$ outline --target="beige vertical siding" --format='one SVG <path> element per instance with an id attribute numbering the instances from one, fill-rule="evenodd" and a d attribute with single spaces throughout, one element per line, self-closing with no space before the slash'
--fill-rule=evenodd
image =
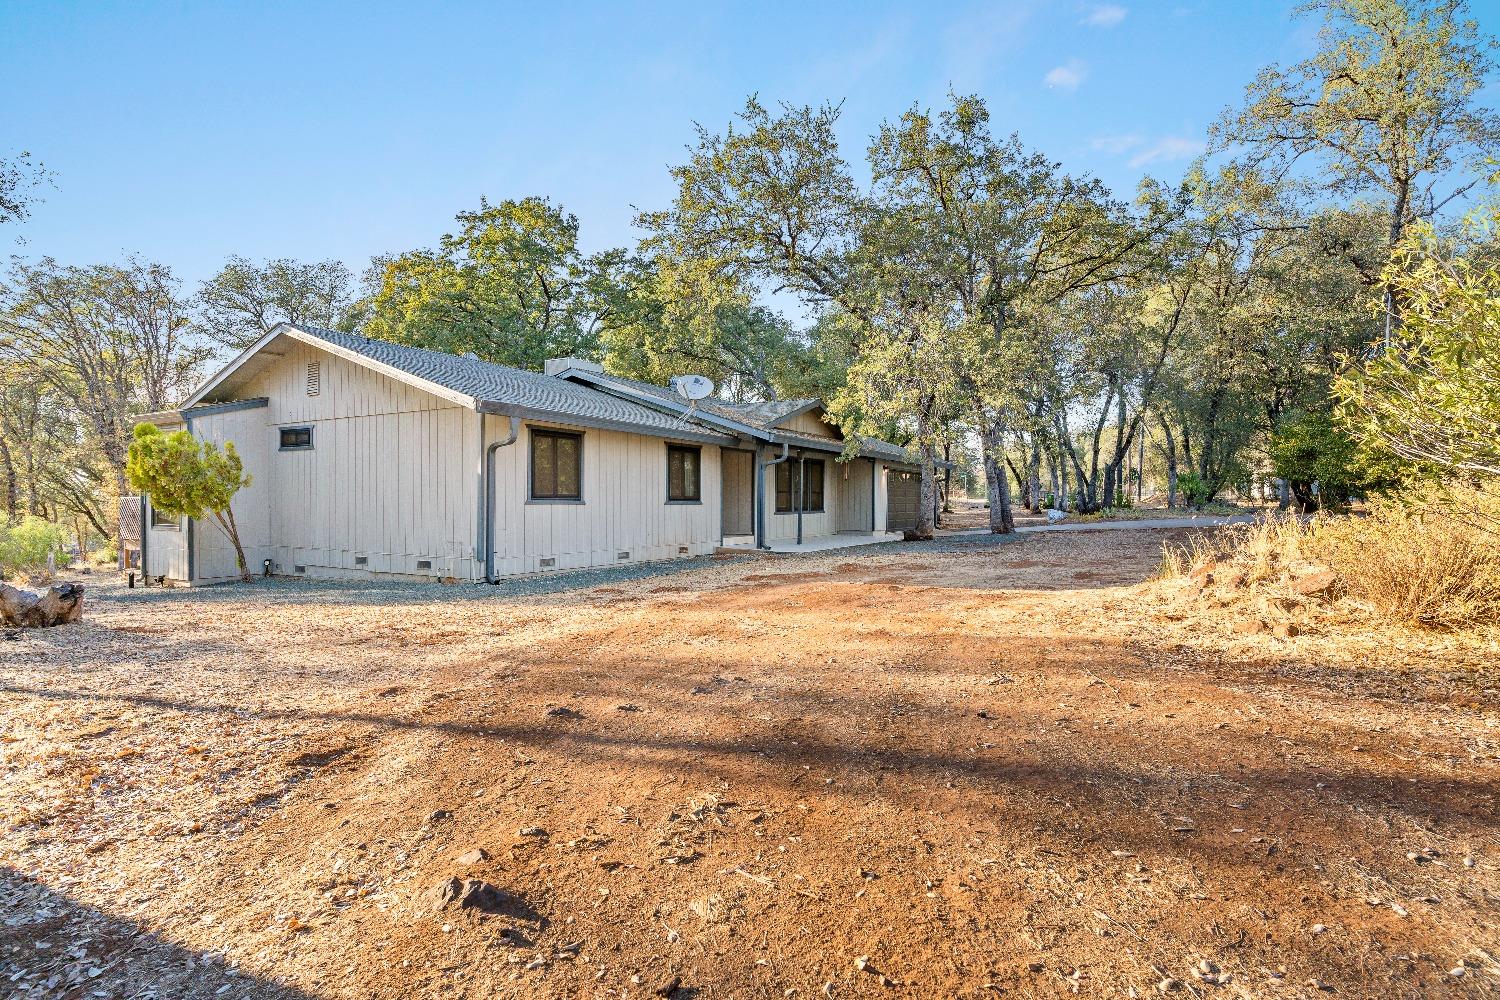
<path id="1" fill-rule="evenodd" d="M 578 568 L 710 553 L 719 543 L 721 473 L 718 446 L 702 445 L 700 503 L 667 503 L 667 442 L 659 438 L 613 431 L 573 428 L 561 424 L 525 422 L 515 442 L 498 450 L 495 455 L 494 542 L 496 575 L 504 576 L 550 569 Z M 550 502 L 529 500 L 530 431 L 534 426 L 573 430 L 583 434 L 582 502 Z M 506 417 L 487 418 L 486 442 L 502 441 L 510 426 Z"/>
<path id="2" fill-rule="evenodd" d="M 231 505 L 250 572 L 260 574 L 264 558 L 271 558 L 269 506 L 271 491 L 269 460 L 270 435 L 267 422 L 267 408 L 253 408 L 209 415 L 193 419 L 193 432 L 196 437 L 220 445 L 233 442 L 252 484 L 241 489 Z M 238 577 L 233 545 L 214 519 L 206 518 L 194 523 L 194 582 L 210 582 Z"/>
<path id="3" fill-rule="evenodd" d="M 479 441 L 477 417 L 472 411 L 308 345 L 291 342 L 287 354 L 251 380 L 239 394 L 245 397 L 268 396 L 271 405 L 255 412 L 261 419 L 268 543 L 264 548 L 280 573 L 294 573 L 300 565 L 308 576 L 359 576 L 378 573 L 471 580 L 483 577 L 477 554 Z M 279 429 L 286 426 L 312 426 L 314 447 L 309 451 L 279 451 Z M 319 392 L 308 396 L 308 363 L 319 364 Z"/>
<path id="4" fill-rule="evenodd" d="M 824 419 L 824 411 L 819 407 L 799 415 L 779 425 L 782 429 L 792 432 L 841 439 L 842 436 L 837 426 Z"/>
<path id="5" fill-rule="evenodd" d="M 164 577 L 171 580 L 187 582 L 189 575 L 187 536 L 187 518 L 180 519 L 176 528 L 152 527 L 152 511 L 148 501 L 146 523 L 143 530 L 146 536 L 146 562 L 144 572 L 149 577 Z M 180 428 L 166 428 L 170 431 Z"/>
<path id="6" fill-rule="evenodd" d="M 845 462 L 834 463 L 829 475 L 839 478 L 838 502 L 835 511 L 835 531 L 858 531 L 867 532 L 871 530 L 872 479 L 872 460 L 860 458 Z"/>

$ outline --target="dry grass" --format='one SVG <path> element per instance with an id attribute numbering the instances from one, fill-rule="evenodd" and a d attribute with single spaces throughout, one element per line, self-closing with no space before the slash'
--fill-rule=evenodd
<path id="1" fill-rule="evenodd" d="M 1452 491 L 1443 504 L 1415 507 L 1392 501 L 1375 501 L 1366 517 L 1273 518 L 1165 547 L 1158 578 L 1205 577 L 1214 568 L 1235 587 L 1286 586 L 1328 569 L 1337 575 L 1336 587 L 1326 588 L 1328 596 L 1347 593 L 1382 619 L 1416 627 L 1449 631 L 1500 624 L 1500 535 L 1490 526 L 1500 522 L 1500 489 Z"/>

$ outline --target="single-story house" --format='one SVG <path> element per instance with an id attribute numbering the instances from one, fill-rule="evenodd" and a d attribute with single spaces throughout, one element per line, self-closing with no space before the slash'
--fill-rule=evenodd
<path id="1" fill-rule="evenodd" d="M 846 533 L 881 540 L 916 523 L 918 467 L 902 447 L 864 439 L 852 450 L 817 400 L 740 404 L 711 397 L 691 402 L 672 389 L 608 375 L 596 364 L 571 358 L 549 361 L 543 374 L 339 332 L 282 323 L 205 382 L 179 409 L 147 416 L 166 429 L 185 428 L 200 439 L 234 443 L 254 481 L 234 499 L 234 511 L 251 572 L 345 579 L 388 577 L 482 582 L 532 572 L 704 555 L 721 546 L 788 547 Z M 202 584 L 236 577 L 233 547 L 216 524 L 162 516 L 141 498 L 141 564 L 146 577 Z"/>

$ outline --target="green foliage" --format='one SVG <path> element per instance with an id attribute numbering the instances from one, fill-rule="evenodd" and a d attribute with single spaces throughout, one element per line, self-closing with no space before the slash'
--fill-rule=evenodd
<path id="1" fill-rule="evenodd" d="M 210 337 L 236 351 L 247 347 L 280 322 L 329 328 L 347 328 L 351 317 L 353 274 L 339 261 L 304 263 L 288 259 L 272 260 L 258 266 L 242 257 L 231 256 L 222 270 L 202 285 L 196 298 L 200 313 L 198 322 Z"/>
<path id="2" fill-rule="evenodd" d="M 221 449 L 211 441 L 200 441 L 184 430 L 166 434 L 154 424 L 140 423 L 135 426 L 126 467 L 130 487 L 149 497 L 154 508 L 169 516 L 198 518 L 213 517 L 234 545 L 242 578 L 248 579 L 246 561 L 234 521 L 231 504 L 236 492 L 252 483 L 232 442 L 226 442 Z"/>
<path id="3" fill-rule="evenodd" d="M 1461 238 L 1467 243 L 1466 256 L 1457 253 L 1428 226 L 1416 226 L 1403 242 L 1386 273 L 1387 286 L 1402 305 L 1402 324 L 1392 344 L 1349 372 L 1335 387 L 1340 402 L 1339 416 L 1357 438 L 1409 462 L 1435 466 L 1450 473 L 1500 476 L 1500 271 L 1491 252 L 1500 206 L 1492 206 L 1485 215 L 1469 219 Z"/>
<path id="4" fill-rule="evenodd" d="M 1353 497 L 1393 485 L 1379 467 L 1372 464 L 1358 442 L 1326 413 L 1306 413 L 1284 422 L 1273 431 L 1270 440 L 1270 453 L 1276 475 L 1287 480 L 1293 492 L 1305 507 L 1341 507 Z M 1309 486 L 1315 482 L 1318 486 L 1317 502 L 1313 501 Z"/>
<path id="5" fill-rule="evenodd" d="M 1389 219 L 1389 238 L 1394 241 L 1411 222 L 1431 215 L 1468 186 L 1455 178 L 1463 167 L 1475 167 L 1500 150 L 1500 118 L 1475 102 L 1491 66 L 1492 40 L 1480 33 L 1463 0 L 1320 0 L 1302 5 L 1301 13 L 1321 13 L 1323 22 L 1317 53 L 1292 67 L 1269 66 L 1248 89 L 1245 108 L 1219 122 L 1215 135 L 1222 146 L 1247 146 L 1252 162 L 1269 166 L 1277 174 L 1304 157 L 1319 161 L 1314 176 L 1329 194 L 1353 198 L 1374 196 L 1383 199 Z"/>
<path id="6" fill-rule="evenodd" d="M 32 515 L 26 515 L 13 525 L 0 518 L 0 578 L 25 577 L 43 574 L 47 570 L 49 555 L 57 565 L 65 565 L 67 561 L 67 535 L 62 527 Z"/>
<path id="7" fill-rule="evenodd" d="M 1212 492 L 1199 475 L 1194 472 L 1185 472 L 1178 475 L 1177 484 L 1178 490 L 1185 505 L 1191 509 L 1198 509 L 1211 500 L 1213 496 Z"/>
<path id="8" fill-rule="evenodd" d="M 549 356 L 598 356 L 601 333 L 631 321 L 639 304 L 631 291 L 641 280 L 640 263 L 620 250 L 585 257 L 578 248 L 578 220 L 544 198 L 531 197 L 492 204 L 482 199 L 479 209 L 458 214 L 458 232 L 443 236 L 438 249 L 415 251 L 375 261 L 367 278 L 374 289 L 363 307 L 367 314 L 364 332 L 370 336 L 454 354 L 473 353 L 488 361 L 537 370 Z"/>

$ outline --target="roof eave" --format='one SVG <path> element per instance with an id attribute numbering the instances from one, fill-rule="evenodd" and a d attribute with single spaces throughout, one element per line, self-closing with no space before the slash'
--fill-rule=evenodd
<path id="1" fill-rule="evenodd" d="M 715 445 L 732 445 L 736 440 L 731 436 L 690 428 L 673 429 L 653 428 L 638 423 L 570 414 L 495 400 L 478 400 L 475 408 L 481 413 L 501 415 L 564 426 L 617 431 L 669 440 L 682 440 Z"/>

